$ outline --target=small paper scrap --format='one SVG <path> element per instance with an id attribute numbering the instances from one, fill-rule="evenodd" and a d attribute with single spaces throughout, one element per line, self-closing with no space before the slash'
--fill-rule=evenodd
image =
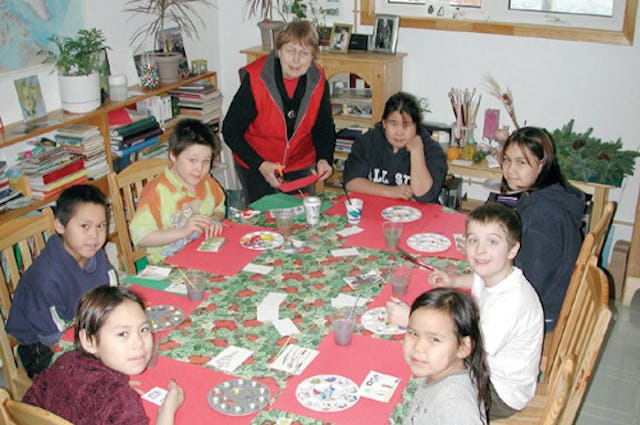
<path id="1" fill-rule="evenodd" d="M 281 319 L 272 321 L 272 323 L 281 336 L 289 336 L 300 332 L 293 322 L 290 318 Z"/>
<path id="2" fill-rule="evenodd" d="M 207 363 L 210 365 L 220 370 L 231 373 L 254 353 L 250 350 L 232 345 L 228 347 Z"/>
<path id="3" fill-rule="evenodd" d="M 338 236 L 345 237 L 360 233 L 360 232 L 364 231 L 364 229 L 357 226 L 351 226 L 336 232 Z"/>
<path id="4" fill-rule="evenodd" d="M 341 293 L 336 297 L 331 300 L 332 307 L 336 308 L 347 307 L 352 307 L 357 303 L 356 307 L 360 307 L 366 305 L 369 301 L 369 299 L 360 297 L 359 299 L 350 295 L 345 294 Z"/>
<path id="5" fill-rule="evenodd" d="M 154 387 L 146 393 L 141 396 L 143 399 L 159 406 L 163 403 L 168 391 L 160 387 Z"/>
<path id="6" fill-rule="evenodd" d="M 335 257 L 354 256 L 355 256 L 359 255 L 359 251 L 355 248 L 344 248 L 340 249 L 335 249 L 331 250 L 331 255 Z"/>
<path id="7" fill-rule="evenodd" d="M 139 273 L 138 273 L 136 277 L 144 279 L 157 280 L 164 280 L 168 278 L 173 268 L 168 267 L 164 267 L 152 265 L 148 265 Z"/>
<path id="8" fill-rule="evenodd" d="M 359 395 L 368 398 L 382 402 L 389 402 L 401 380 L 400 378 L 378 372 L 372 370 L 367 375 L 359 389 Z"/>
<path id="9" fill-rule="evenodd" d="M 265 275 L 270 273 L 273 269 L 273 267 L 264 265 L 260 265 L 252 263 L 248 263 L 242 270 L 247 272 L 260 274 Z"/>

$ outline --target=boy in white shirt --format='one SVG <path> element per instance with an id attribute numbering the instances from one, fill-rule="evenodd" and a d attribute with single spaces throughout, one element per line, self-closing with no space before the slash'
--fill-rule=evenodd
<path id="1" fill-rule="evenodd" d="M 466 223 L 466 249 L 467 257 L 474 275 L 451 276 L 441 271 L 434 271 L 428 279 L 433 286 L 470 289 L 480 311 L 480 326 L 484 341 L 490 373 L 490 391 L 491 405 L 489 411 L 490 419 L 508 417 L 523 409 L 534 396 L 539 369 L 544 329 L 544 316 L 539 297 L 520 269 L 512 265 L 519 249 L 522 228 L 520 219 L 516 212 L 502 204 L 488 203 L 474 210 L 468 217 Z M 403 324 L 407 317 L 405 306 L 392 301 L 386 304 L 391 320 L 397 324 Z"/>

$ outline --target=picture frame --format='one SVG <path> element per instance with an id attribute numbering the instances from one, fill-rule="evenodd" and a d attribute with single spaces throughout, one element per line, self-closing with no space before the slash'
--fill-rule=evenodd
<path id="1" fill-rule="evenodd" d="M 400 23 L 400 18 L 398 15 L 380 14 L 376 14 L 375 16 L 372 51 L 382 53 L 391 54 L 395 54 L 397 45 L 398 35 Z"/>
<path id="2" fill-rule="evenodd" d="M 352 24 L 334 23 L 330 37 L 330 41 L 329 50 L 333 52 L 343 53 L 347 53 L 350 40 L 352 32 Z"/>

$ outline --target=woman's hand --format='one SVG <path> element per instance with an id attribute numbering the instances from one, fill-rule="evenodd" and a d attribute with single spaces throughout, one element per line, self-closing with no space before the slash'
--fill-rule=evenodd
<path id="1" fill-rule="evenodd" d="M 405 146 L 407 150 L 411 153 L 417 153 L 423 155 L 424 153 L 424 144 L 422 138 L 418 135 L 417 134 L 410 140 L 409 140 Z"/>
<path id="2" fill-rule="evenodd" d="M 405 328 L 407 327 L 409 318 L 410 311 L 410 307 L 399 299 L 392 296 L 389 301 L 387 301 L 385 306 L 389 322 L 397 326 Z"/>
<path id="3" fill-rule="evenodd" d="M 279 175 L 281 168 L 276 164 L 272 162 L 267 161 L 263 161 L 259 166 L 258 170 L 262 175 L 267 183 L 273 188 L 277 188 L 283 181 L 282 177 Z"/>
<path id="4" fill-rule="evenodd" d="M 321 181 L 325 180 L 330 177 L 333 173 L 333 167 L 326 160 L 322 159 L 322 160 L 318 161 L 316 165 L 317 174 L 318 174 Z"/>

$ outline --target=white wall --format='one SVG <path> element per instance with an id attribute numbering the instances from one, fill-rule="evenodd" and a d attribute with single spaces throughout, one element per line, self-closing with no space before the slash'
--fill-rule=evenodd
<path id="1" fill-rule="evenodd" d="M 407 53 L 404 69 L 404 89 L 430 100 L 432 113 L 427 118 L 433 121 L 448 122 L 453 120 L 447 95 L 450 87 L 482 89 L 484 75 L 490 72 L 501 85 L 510 87 L 514 96 L 516 110 L 520 123 L 542 126 L 552 130 L 575 118 L 575 129 L 581 131 L 594 127 L 593 135 L 606 140 L 621 138 L 626 148 L 638 150 L 640 146 L 636 127 L 640 114 L 640 34 L 632 47 L 579 42 L 402 28 L 399 35 L 398 51 Z M 224 94 L 226 108 L 239 85 L 237 69 L 245 64 L 245 57 L 238 52 L 244 48 L 261 44 L 255 19 L 244 21 L 244 2 L 240 0 L 216 0 L 216 9 L 204 9 L 202 15 L 208 25 L 199 42 L 184 40 L 189 58 L 207 58 L 210 70 L 218 71 L 219 84 Z M 102 28 L 112 49 L 109 55 L 112 72 L 126 72 L 132 82 L 136 78 L 127 41 L 135 29 L 135 23 L 127 21 L 128 15 L 121 13 L 126 0 L 113 0 L 108 2 L 86 1 L 86 25 Z M 610 199 L 619 202 L 614 239 L 630 239 L 632 223 L 640 184 L 640 165 L 638 160 L 635 176 L 626 179 L 622 188 L 612 191 Z M 15 76 L 0 78 L 0 91 L 4 100 L 0 104 L 0 114 L 6 123 L 22 119 L 13 86 Z M 56 80 L 46 74 L 40 75 L 48 110 L 59 106 Z M 501 108 L 497 102 L 484 92 L 480 114 L 482 118 L 484 108 Z M 354 3 L 350 0 L 342 0 L 343 22 L 350 22 L 349 13 Z M 501 124 L 510 124 L 505 111 L 501 109 Z M 359 26 L 358 33 L 371 33 L 373 28 Z M 635 26 L 640 33 L 640 18 Z"/>

